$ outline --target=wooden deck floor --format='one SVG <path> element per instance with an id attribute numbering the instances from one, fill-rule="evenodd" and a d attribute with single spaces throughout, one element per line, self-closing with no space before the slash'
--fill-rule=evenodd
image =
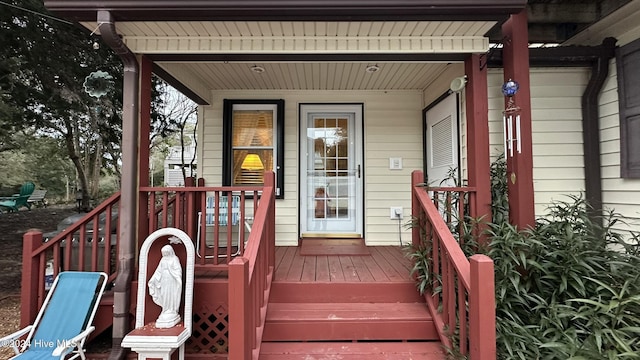
<path id="1" fill-rule="evenodd" d="M 301 282 L 404 282 L 411 281 L 410 275 L 411 263 L 404 255 L 401 248 L 394 246 L 369 246 L 370 255 L 358 256 L 301 256 L 299 247 L 276 247 L 276 264 L 274 281 Z"/>

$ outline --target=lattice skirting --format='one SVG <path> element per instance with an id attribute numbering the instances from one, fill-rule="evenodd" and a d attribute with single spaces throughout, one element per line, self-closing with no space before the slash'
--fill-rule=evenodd
<path id="1" fill-rule="evenodd" d="M 215 309 L 211 311 L 209 307 L 204 307 L 193 311 L 193 331 L 192 335 L 186 344 L 186 352 L 193 354 L 228 354 L 228 339 L 229 333 L 228 318 L 228 308 L 226 304 L 217 304 L 211 307 Z"/>

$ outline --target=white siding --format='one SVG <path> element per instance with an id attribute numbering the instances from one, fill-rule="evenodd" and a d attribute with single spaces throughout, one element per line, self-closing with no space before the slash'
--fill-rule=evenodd
<path id="1" fill-rule="evenodd" d="M 603 196 L 603 205 L 625 217 L 626 224 L 619 222 L 616 226 L 617 231 L 632 230 L 636 232 L 640 231 L 640 179 L 621 179 L 620 174 L 620 126 L 616 64 L 615 59 L 610 62 L 609 74 L 599 98 L 601 154 L 601 169 Z"/>
<path id="2" fill-rule="evenodd" d="M 535 199 L 535 210 L 536 216 L 544 215 L 550 203 L 554 201 L 569 201 L 568 194 L 578 195 L 585 190 L 584 160 L 582 144 L 581 96 L 589 79 L 589 70 L 582 68 L 546 68 L 544 69 L 531 69 L 530 79 L 531 83 L 531 91 L 533 154 L 533 176 Z M 489 111 L 490 149 L 493 160 L 504 151 L 503 137 L 502 112 L 504 108 L 504 97 L 501 92 L 501 87 L 504 81 L 502 70 L 489 70 L 488 81 Z"/>
<path id="3" fill-rule="evenodd" d="M 222 99 L 285 99 L 285 199 L 276 201 L 277 210 L 276 223 L 277 245 L 296 245 L 298 240 L 299 174 L 298 136 L 299 132 L 298 105 L 302 103 L 364 103 L 365 190 L 365 238 L 368 245 L 378 245 L 399 244 L 398 222 L 389 218 L 389 206 L 403 206 L 406 222 L 410 213 L 410 176 L 412 169 L 422 169 L 422 91 L 374 91 L 356 92 L 324 91 L 223 91 L 212 93 L 211 105 L 202 108 L 201 137 L 199 141 L 202 161 L 199 171 L 209 185 L 220 185 L 222 177 Z M 403 170 L 389 170 L 389 157 L 401 157 L 403 161 Z M 402 228 L 402 240 L 407 243 L 410 239 L 410 232 Z"/>
<path id="4" fill-rule="evenodd" d="M 431 104 L 443 94 L 450 90 L 451 81 L 456 78 L 464 75 L 465 68 L 464 67 L 464 63 L 449 63 L 443 70 L 437 78 L 429 84 L 428 83 L 424 93 L 424 105 L 425 107 Z"/>

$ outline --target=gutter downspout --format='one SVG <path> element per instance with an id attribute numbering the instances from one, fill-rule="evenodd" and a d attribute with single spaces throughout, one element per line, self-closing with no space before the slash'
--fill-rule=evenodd
<path id="1" fill-rule="evenodd" d="M 599 107 L 598 98 L 603 87 L 609 72 L 609 60 L 615 56 L 615 45 L 617 41 L 615 38 L 605 38 L 600 47 L 600 51 L 597 57 L 593 62 L 591 68 L 591 77 L 582 96 L 583 138 L 583 149 L 585 159 L 590 159 L 590 161 L 585 161 L 585 178 L 592 181 L 586 181 L 585 197 L 591 208 L 589 212 L 594 221 L 602 218 L 602 182 L 600 150 Z"/>
<path id="2" fill-rule="evenodd" d="M 133 278 L 137 220 L 138 204 L 137 188 L 139 120 L 138 122 L 139 68 L 137 58 L 126 46 L 116 32 L 112 14 L 108 11 L 100 10 L 97 14 L 98 26 L 103 39 L 121 59 L 124 65 L 123 91 L 122 138 L 122 169 L 120 211 L 120 227 L 118 251 L 118 270 L 114 286 L 113 333 L 112 337 L 113 345 L 109 360 L 122 360 L 128 351 L 120 346 L 123 338 L 129 330 L 130 316 L 131 283 Z"/>

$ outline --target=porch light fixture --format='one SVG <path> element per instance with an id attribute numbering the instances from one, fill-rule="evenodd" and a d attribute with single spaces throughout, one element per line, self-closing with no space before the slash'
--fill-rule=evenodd
<path id="1" fill-rule="evenodd" d="M 452 80 L 450 84 L 450 90 L 455 93 L 457 93 L 463 90 L 467 82 L 467 76 L 463 75 Z"/>
<path id="2" fill-rule="evenodd" d="M 258 74 L 264 73 L 266 71 L 264 67 L 256 65 L 255 65 L 251 67 L 251 71 L 252 71 Z"/>
<path id="3" fill-rule="evenodd" d="M 380 70 L 380 67 L 377 65 L 368 65 L 365 70 L 366 72 L 370 73 L 374 73 Z"/>
<path id="4" fill-rule="evenodd" d="M 257 154 L 248 154 L 244 159 L 241 165 L 241 169 L 254 171 L 263 170 L 264 170 L 264 166 L 260 158 Z"/>
<path id="5" fill-rule="evenodd" d="M 519 90 L 519 86 L 518 82 L 510 79 L 504 83 L 501 90 L 504 96 L 508 98 L 507 104 L 503 113 L 503 140 L 504 144 L 505 158 L 509 156 L 514 157 L 514 144 L 519 155 L 521 152 L 521 148 L 520 107 L 516 106 L 515 102 L 513 98 Z"/>

